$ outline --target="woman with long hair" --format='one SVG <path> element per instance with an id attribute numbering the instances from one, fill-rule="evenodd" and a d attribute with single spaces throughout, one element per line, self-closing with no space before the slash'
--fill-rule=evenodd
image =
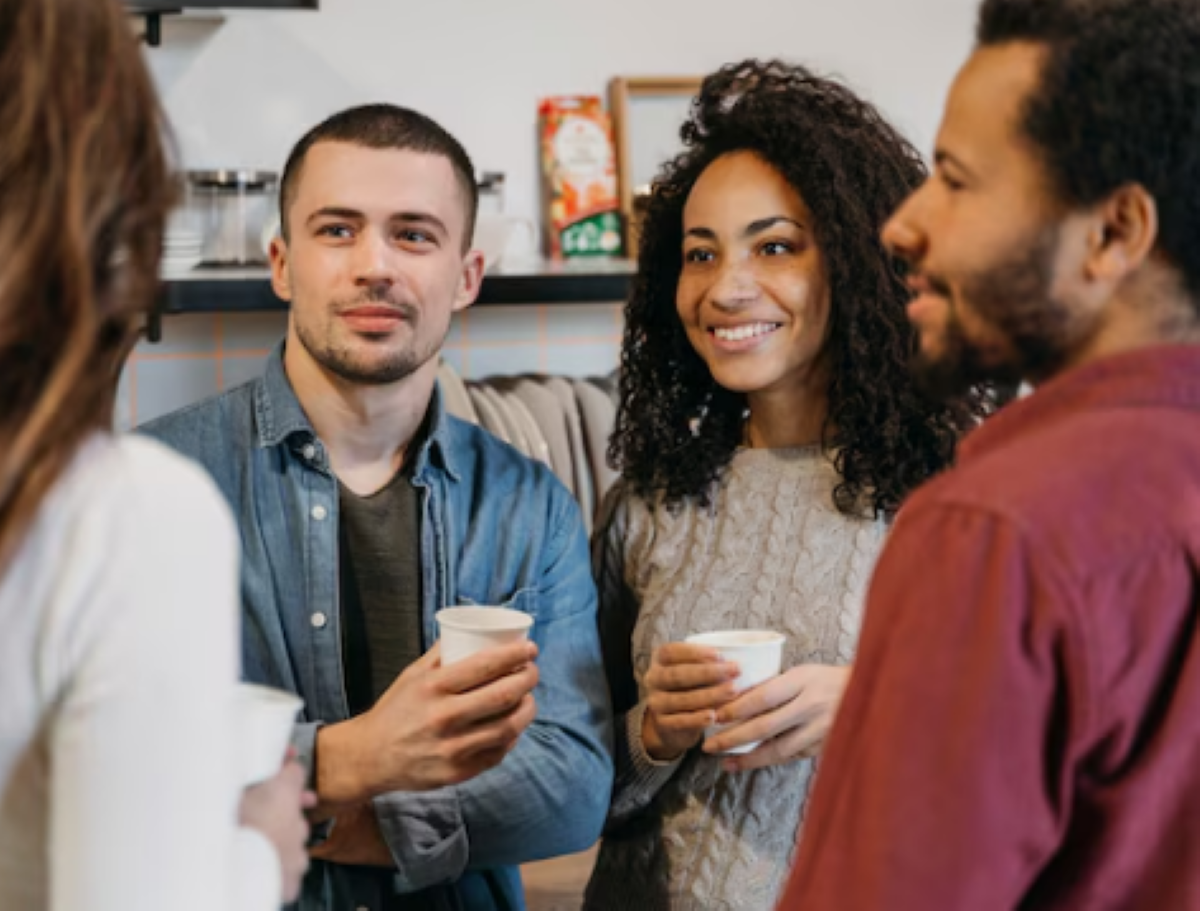
<path id="1" fill-rule="evenodd" d="M 617 779 L 610 819 L 585 905 L 594 909 L 772 908 L 785 879 L 818 754 L 850 672 L 867 583 L 889 523 L 911 490 L 950 464 L 958 438 L 985 410 L 979 397 L 944 406 L 929 403 L 914 386 L 907 370 L 916 339 L 904 312 L 910 296 L 897 263 L 880 245 L 881 225 L 926 174 L 917 152 L 871 106 L 842 85 L 797 66 L 751 60 L 724 68 L 706 79 L 681 133 L 686 148 L 657 176 L 642 224 L 638 271 L 626 312 L 618 418 L 609 453 L 623 476 L 608 498 L 594 542 L 602 637 L 617 721 Z M 787 636 L 781 675 L 738 694 L 738 667 L 708 648 L 683 642 L 691 634 L 730 629 L 774 630 Z"/>
<path id="2" fill-rule="evenodd" d="M 268 909 L 295 895 L 306 862 L 303 771 L 294 761 L 265 783 L 242 793 L 235 764 L 233 692 L 238 670 L 238 555 L 233 523 L 204 473 L 154 443 L 110 434 L 118 372 L 154 299 L 164 224 L 173 196 L 158 104 L 125 11 L 116 0 L 0 0 L 0 410 L 0 822 L 0 909 L 124 911 Z"/>

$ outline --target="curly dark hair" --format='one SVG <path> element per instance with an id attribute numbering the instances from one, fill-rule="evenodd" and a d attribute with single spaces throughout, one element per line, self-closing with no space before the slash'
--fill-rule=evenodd
<path id="1" fill-rule="evenodd" d="M 987 0 L 980 9 L 976 39 L 982 47 L 1023 40 L 1044 45 L 1049 50 L 1037 90 L 1031 92 L 1024 113 L 1024 131 L 1038 149 L 1057 193 L 1071 206 L 1092 206 L 1123 185 L 1140 183 L 1157 203 L 1159 223 L 1158 250 L 1180 270 L 1192 299 L 1200 299 L 1200 147 L 1200 6 L 1193 0 Z"/>
<path id="2" fill-rule="evenodd" d="M 693 496 L 706 506 L 742 438 L 746 397 L 717 385 L 703 359 L 692 348 L 675 308 L 676 285 L 682 268 L 683 208 L 695 183 L 710 164 L 727 153 L 751 150 L 776 169 L 797 190 L 815 219 L 815 237 L 824 257 L 833 302 L 827 350 L 831 377 L 822 445 L 834 454 L 841 480 L 834 492 L 834 505 L 845 514 L 893 514 L 910 491 L 951 463 L 959 436 L 985 411 L 981 394 L 946 404 L 932 404 L 917 390 L 908 373 L 917 338 L 904 312 L 911 295 L 903 281 L 902 264 L 885 251 L 878 236 L 885 221 L 927 175 L 919 154 L 874 108 L 841 84 L 784 62 L 750 60 L 724 67 L 705 80 L 681 132 L 685 150 L 662 168 L 654 183 L 641 227 L 638 270 L 626 308 L 618 415 L 608 454 L 634 492 L 647 498 L 661 493 L 671 505 Z"/>

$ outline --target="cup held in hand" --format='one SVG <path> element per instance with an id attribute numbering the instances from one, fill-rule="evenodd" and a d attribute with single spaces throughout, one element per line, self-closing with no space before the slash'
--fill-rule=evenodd
<path id="1" fill-rule="evenodd" d="M 443 609 L 436 614 L 440 635 L 442 664 L 447 665 L 463 659 L 485 649 L 527 639 L 534 618 L 528 613 L 508 608 L 485 606 L 460 606 Z"/>
<path id="2" fill-rule="evenodd" d="M 304 701 L 293 693 L 252 683 L 238 683 L 235 696 L 238 752 L 240 783 L 245 786 L 261 783 L 279 772 L 286 756 L 298 713 L 303 707 Z"/>
<path id="3" fill-rule="evenodd" d="M 697 634 L 687 637 L 686 643 L 710 647 L 717 651 L 723 661 L 737 663 L 741 674 L 733 681 L 736 692 L 742 692 L 778 676 L 782 666 L 783 648 L 786 638 L 783 634 L 767 630 L 728 630 Z M 747 744 L 725 751 L 724 755 L 741 755 L 751 752 L 760 745 L 761 741 Z M 734 725 L 715 725 L 707 730 L 706 737 L 711 737 Z"/>

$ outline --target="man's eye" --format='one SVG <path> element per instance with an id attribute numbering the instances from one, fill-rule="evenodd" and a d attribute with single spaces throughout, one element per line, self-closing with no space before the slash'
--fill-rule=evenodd
<path id="1" fill-rule="evenodd" d="M 957 180 L 943 170 L 939 170 L 938 175 L 943 184 L 952 192 L 956 192 L 962 189 L 964 185 L 961 181 Z"/>
<path id="2" fill-rule="evenodd" d="M 433 239 L 431 235 L 427 232 L 415 229 L 406 229 L 399 232 L 397 236 L 399 240 L 407 243 L 418 244 L 425 244 L 432 243 Z"/>
<path id="3" fill-rule="evenodd" d="M 343 239 L 347 239 L 351 237 L 353 232 L 350 226 L 339 224 L 325 225 L 317 231 L 319 235 Z"/>

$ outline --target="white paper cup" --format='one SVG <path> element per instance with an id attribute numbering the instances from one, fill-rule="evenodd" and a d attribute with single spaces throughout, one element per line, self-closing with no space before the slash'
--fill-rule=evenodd
<path id="1" fill-rule="evenodd" d="M 442 609 L 435 615 L 440 629 L 441 659 L 444 666 L 468 657 L 484 649 L 527 639 L 534 620 L 530 614 L 508 608 L 485 606 L 462 606 Z"/>
<path id="2" fill-rule="evenodd" d="M 735 689 L 739 693 L 772 679 L 781 672 L 783 649 L 786 638 L 783 634 L 766 630 L 726 630 L 687 636 L 686 643 L 715 648 L 722 660 L 736 663 L 740 670 L 739 676 L 733 681 Z M 759 745 L 760 741 L 751 743 L 726 751 L 724 755 L 739 755 L 751 752 Z M 711 737 L 733 725 L 716 725 L 708 729 L 707 736 Z"/>
<path id="3" fill-rule="evenodd" d="M 247 786 L 263 782 L 278 773 L 286 756 L 298 713 L 304 707 L 303 699 L 289 692 L 256 684 L 242 682 L 237 685 L 235 697 L 240 784 Z"/>

